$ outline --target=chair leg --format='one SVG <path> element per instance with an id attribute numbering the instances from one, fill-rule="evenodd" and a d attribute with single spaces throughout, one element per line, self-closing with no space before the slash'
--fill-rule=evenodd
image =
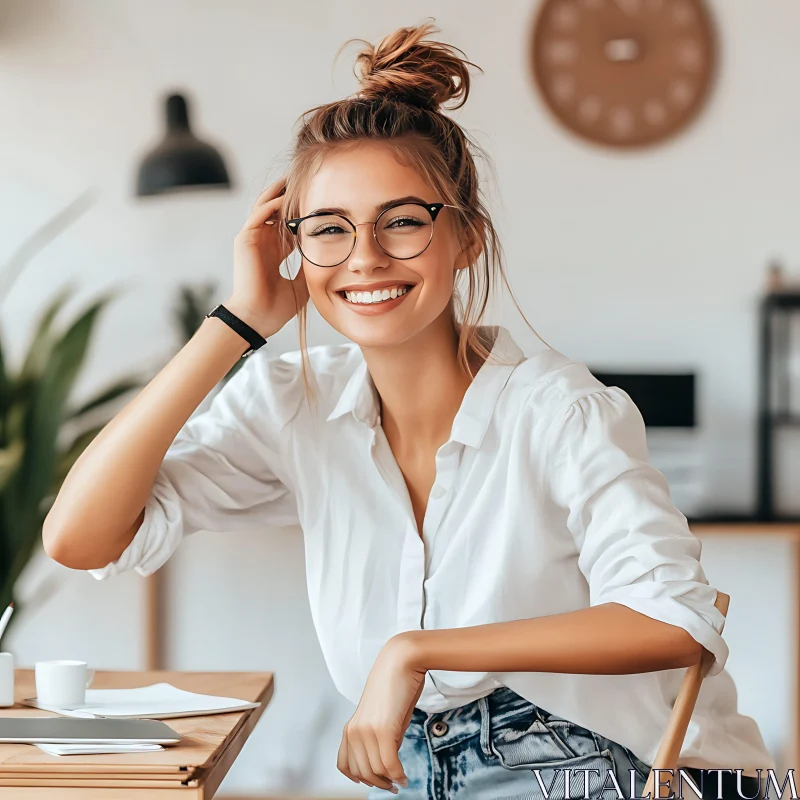
<path id="1" fill-rule="evenodd" d="M 671 788 L 678 778 L 678 759 L 702 683 L 714 659 L 713 654 L 703 648 L 700 660 L 688 667 L 668 721 L 667 727 L 650 771 L 643 794 L 652 798 L 665 798 L 678 790 Z M 714 605 L 726 619 L 731 596 L 718 591 Z M 655 792 L 656 769 L 662 770 L 659 776 L 662 782 L 666 778 L 670 778 L 668 785 L 660 784 L 658 793 Z"/>

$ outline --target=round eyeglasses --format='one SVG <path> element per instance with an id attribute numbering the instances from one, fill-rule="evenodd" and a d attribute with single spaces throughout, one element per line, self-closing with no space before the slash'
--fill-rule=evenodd
<path id="1" fill-rule="evenodd" d="M 383 210 L 374 222 L 364 222 L 359 224 L 372 224 L 374 237 L 381 250 L 391 258 L 402 260 L 414 258 L 424 252 L 432 240 L 434 223 L 442 207 L 457 208 L 457 206 L 441 203 L 403 202 Z M 347 260 L 355 248 L 357 233 L 357 224 L 343 216 L 321 211 L 300 218 L 285 220 L 286 227 L 296 236 L 298 248 L 305 259 L 316 266 L 325 267 L 337 266 Z"/>

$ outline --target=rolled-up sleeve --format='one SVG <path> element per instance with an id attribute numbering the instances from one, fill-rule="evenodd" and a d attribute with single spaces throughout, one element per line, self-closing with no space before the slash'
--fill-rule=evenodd
<path id="1" fill-rule="evenodd" d="M 725 618 L 714 605 L 718 591 L 709 584 L 700 563 L 702 543 L 690 530 L 685 516 L 673 505 L 667 480 L 650 462 L 643 416 L 628 394 L 617 387 L 605 387 L 568 402 L 564 415 L 556 424 L 550 441 L 549 474 L 554 501 L 567 510 L 567 525 L 579 549 L 578 564 L 589 585 L 591 605 L 616 602 L 655 619 L 683 628 L 715 657 L 708 674 L 714 676 L 723 669 L 729 650 L 721 635 Z"/>
<path id="2" fill-rule="evenodd" d="M 268 411 L 259 401 L 258 381 L 253 379 L 258 364 L 246 364 L 214 396 L 207 410 L 190 418 L 170 446 L 157 473 L 144 510 L 144 519 L 133 539 L 117 560 L 101 568 L 88 570 L 98 581 L 134 568 L 142 577 L 153 573 L 167 561 L 185 536 L 202 530 L 221 533 L 249 530 L 262 526 L 278 527 L 298 524 L 296 498 L 281 475 L 284 471 Z"/>

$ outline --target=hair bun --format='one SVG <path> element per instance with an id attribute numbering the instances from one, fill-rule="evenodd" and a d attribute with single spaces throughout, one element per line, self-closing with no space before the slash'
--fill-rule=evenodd
<path id="1" fill-rule="evenodd" d="M 357 75 L 361 84 L 359 97 L 366 99 L 385 99 L 405 103 L 434 111 L 452 98 L 460 101 L 450 109 L 460 108 L 466 101 L 470 86 L 469 66 L 478 67 L 455 53 L 465 54 L 457 48 L 437 41 L 424 41 L 424 37 L 439 30 L 429 22 L 419 26 L 400 28 L 384 38 L 376 47 L 362 39 L 350 39 L 367 45 L 356 57 Z"/>

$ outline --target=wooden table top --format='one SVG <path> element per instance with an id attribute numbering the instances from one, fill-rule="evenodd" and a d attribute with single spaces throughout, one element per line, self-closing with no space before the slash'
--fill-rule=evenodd
<path id="1" fill-rule="evenodd" d="M 724 520 L 716 521 L 696 520 L 688 519 L 689 529 L 697 536 L 712 535 L 771 536 L 776 536 L 791 540 L 800 540 L 800 523 L 794 522 L 765 522 L 742 520 Z"/>
<path id="2" fill-rule="evenodd" d="M 273 672 L 98 671 L 91 688 L 131 688 L 166 682 L 188 691 L 232 697 L 262 704 L 256 708 L 237 712 L 163 720 L 183 737 L 180 743 L 155 752 L 117 754 L 52 756 L 29 744 L 0 744 L 0 797 L 40 798 L 51 797 L 76 798 L 111 797 L 107 790 L 116 788 L 113 798 L 133 796 L 127 789 L 147 789 L 147 797 L 211 797 L 238 754 L 272 696 L 274 685 Z M 21 705 L 20 700 L 35 696 L 33 669 L 17 669 L 15 676 L 15 707 L 0 708 L 0 716 L 57 716 L 52 713 Z M 43 794 L 33 793 L 33 787 L 41 787 Z M 53 787 L 61 787 L 62 791 L 54 792 Z"/>

